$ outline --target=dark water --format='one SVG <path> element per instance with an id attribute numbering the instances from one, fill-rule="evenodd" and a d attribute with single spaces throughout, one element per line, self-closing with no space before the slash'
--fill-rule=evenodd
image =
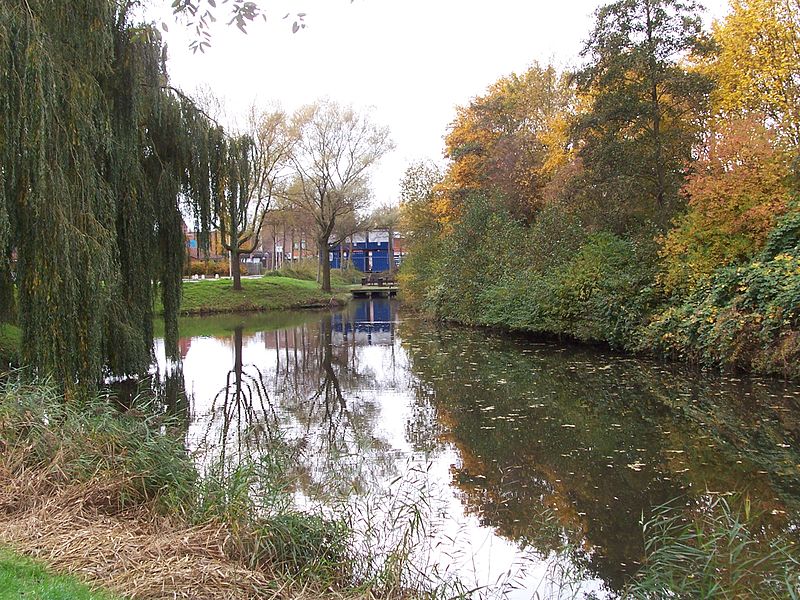
<path id="1" fill-rule="evenodd" d="M 566 595 L 613 597 L 644 558 L 641 519 L 666 502 L 700 504 L 720 493 L 736 492 L 749 498 L 766 531 L 795 531 L 800 503 L 800 385 L 773 380 L 703 373 L 678 365 L 639 360 L 607 352 L 458 327 L 442 327 L 399 313 L 395 302 L 376 300 L 352 303 L 344 312 L 191 319 L 182 322 L 181 372 L 189 398 L 189 441 L 192 448 L 212 448 L 232 456 L 255 449 L 278 432 L 299 458 L 296 497 L 298 503 L 330 502 L 331 497 L 365 498 L 382 507 L 374 518 L 389 516 L 410 490 L 426 494 L 427 533 L 433 542 L 417 558 L 427 574 L 438 568 L 445 577 L 457 575 L 489 596 L 505 582 L 508 597 L 524 598 Z M 371 538 L 364 543 L 372 547 L 392 541 Z"/>

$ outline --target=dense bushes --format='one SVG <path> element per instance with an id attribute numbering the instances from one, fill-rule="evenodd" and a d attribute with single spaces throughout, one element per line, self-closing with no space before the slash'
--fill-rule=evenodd
<path id="1" fill-rule="evenodd" d="M 546 217 L 529 229 L 502 213 L 492 212 L 485 203 L 475 202 L 464 218 L 438 248 L 440 256 L 428 258 L 433 264 L 421 265 L 430 274 L 425 277 L 429 285 L 423 302 L 441 318 L 473 324 L 509 327 L 528 331 L 571 336 L 584 341 L 607 341 L 617 347 L 631 348 L 635 345 L 636 331 L 646 320 L 655 300 L 654 244 L 640 244 L 606 232 L 586 235 L 578 222 Z M 421 256 L 415 256 L 411 269 L 423 262 Z M 420 281 L 424 278 L 416 274 L 405 281 Z"/>
<path id="2" fill-rule="evenodd" d="M 708 366 L 729 366 L 758 372 L 800 376 L 800 212 L 796 205 L 774 226 L 758 256 L 747 262 L 718 267 L 710 276 L 697 278 L 690 293 L 671 291 L 659 280 L 665 264 L 653 232 L 625 237 L 605 231 L 588 233 L 578 220 L 553 209 L 545 210 L 537 221 L 527 227 L 491 207 L 488 202 L 473 198 L 461 219 L 447 233 L 411 256 L 404 266 L 402 282 L 413 290 L 410 296 L 440 318 L 469 324 L 505 327 L 526 331 L 569 337 L 585 342 L 607 342 L 613 347 L 686 360 Z"/>
<path id="3" fill-rule="evenodd" d="M 764 251 L 755 259 L 742 265 L 721 268 L 685 299 L 661 311 L 644 330 L 640 345 L 642 349 L 654 348 L 660 353 L 712 366 L 728 365 L 759 372 L 800 376 L 800 212 L 796 208 L 780 221 L 767 240 Z"/>

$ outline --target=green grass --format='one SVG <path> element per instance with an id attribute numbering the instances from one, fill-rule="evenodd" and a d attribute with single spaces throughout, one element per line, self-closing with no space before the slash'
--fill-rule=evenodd
<path id="1" fill-rule="evenodd" d="M 263 275 L 270 278 L 275 277 L 283 277 L 311 281 L 316 281 L 317 275 L 317 262 L 314 260 L 305 260 L 300 262 L 291 264 L 287 263 L 280 270 L 274 271 L 268 271 Z M 331 269 L 331 283 L 334 288 L 359 283 L 361 278 L 364 274 L 354 268 L 347 269 Z"/>
<path id="2" fill-rule="evenodd" d="M 87 586 L 71 576 L 57 575 L 50 573 L 40 564 L 30 559 L 22 557 L 4 549 L 0 549 L 0 598 L 23 598 L 33 600 L 112 600 L 117 597 L 105 592 L 93 591 Z"/>
<path id="3" fill-rule="evenodd" d="M 339 302 L 344 302 L 349 296 L 344 288 L 336 288 L 333 293 L 322 292 L 316 282 L 285 277 L 248 278 L 242 280 L 243 291 L 233 291 L 230 279 L 184 281 L 181 314 L 188 315 L 293 309 L 330 306 L 332 298 Z M 163 312 L 160 302 L 156 302 L 156 310 L 159 314 Z"/>

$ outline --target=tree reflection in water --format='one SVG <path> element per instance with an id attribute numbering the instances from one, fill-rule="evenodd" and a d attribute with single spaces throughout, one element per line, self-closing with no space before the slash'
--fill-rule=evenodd
<path id="1" fill-rule="evenodd" d="M 225 372 L 223 384 L 212 398 L 202 398 L 204 390 L 195 389 L 195 423 L 203 422 L 203 432 L 195 436 L 194 445 L 203 449 L 206 455 L 213 451 L 223 460 L 266 451 L 278 440 L 295 457 L 297 489 L 310 499 L 349 494 L 354 490 L 368 490 L 374 478 L 389 477 L 396 469 L 389 442 L 378 435 L 380 407 L 371 396 L 372 391 L 396 387 L 398 377 L 396 354 L 400 346 L 395 334 L 395 306 L 384 302 L 377 307 L 365 302 L 362 310 L 333 313 L 325 312 L 294 326 L 263 331 L 249 329 L 246 319 L 230 328 L 228 323 L 214 338 L 215 345 L 230 348 L 232 363 Z M 385 353 L 388 359 L 375 365 L 373 350 L 378 348 L 380 357 Z M 187 353 L 193 344 L 182 339 Z"/>
<path id="2" fill-rule="evenodd" d="M 264 380 L 263 374 L 255 364 L 245 364 L 243 358 L 243 324 L 234 328 L 231 343 L 233 351 L 233 366 L 227 373 L 224 386 L 216 393 L 210 407 L 210 411 L 213 416 L 208 422 L 207 428 L 201 444 L 206 452 L 216 449 L 219 453 L 218 461 L 224 466 L 230 458 L 234 460 L 253 456 L 260 452 L 267 451 L 277 432 L 277 419 Z M 229 456 L 229 452 L 234 452 L 234 457 Z"/>

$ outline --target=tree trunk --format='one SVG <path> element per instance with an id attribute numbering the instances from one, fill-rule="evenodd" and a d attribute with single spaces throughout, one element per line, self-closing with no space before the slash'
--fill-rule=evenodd
<path id="1" fill-rule="evenodd" d="M 322 280 L 322 291 L 331 292 L 330 265 L 330 259 L 328 247 L 329 241 L 328 237 L 318 239 L 318 244 L 320 256 L 319 262 L 321 270 Z"/>
<path id="2" fill-rule="evenodd" d="M 394 255 L 393 230 L 391 226 L 388 229 L 388 268 L 390 275 L 394 274 L 396 269 L 395 264 Z"/>
<path id="3" fill-rule="evenodd" d="M 276 250 L 277 246 L 277 232 L 275 227 L 273 227 L 272 234 L 272 246 L 271 250 L 272 270 L 274 271 L 278 269 L 277 262 L 277 254 Z"/>
<path id="4" fill-rule="evenodd" d="M 282 252 L 281 267 L 283 267 L 284 266 L 287 253 L 286 252 L 286 229 L 285 224 L 283 228 L 282 248 Z"/>
<path id="5" fill-rule="evenodd" d="M 233 282 L 233 290 L 240 291 L 242 290 L 241 279 L 241 275 L 239 265 L 239 249 L 233 249 L 230 251 L 231 269 L 231 274 Z"/>

